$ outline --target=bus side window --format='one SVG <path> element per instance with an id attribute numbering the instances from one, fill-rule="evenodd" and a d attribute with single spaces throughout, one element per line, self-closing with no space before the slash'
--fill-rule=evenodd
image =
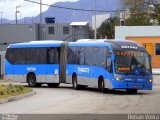
<path id="1" fill-rule="evenodd" d="M 78 52 L 78 62 L 77 60 L 78 64 L 83 65 L 85 64 L 85 57 L 84 59 L 85 55 L 85 47 L 79 47 Z"/>
<path id="2" fill-rule="evenodd" d="M 12 51 L 14 51 L 13 58 L 13 63 L 16 64 L 25 64 L 26 58 L 26 50 L 23 48 L 17 48 Z"/>
<path id="3" fill-rule="evenodd" d="M 40 52 L 39 49 L 35 48 L 30 48 L 26 49 L 26 64 L 35 64 L 39 63 L 40 60 L 39 59 L 40 56 L 39 53 Z"/>
<path id="4" fill-rule="evenodd" d="M 108 56 L 107 59 L 107 68 L 106 68 L 108 72 L 112 73 L 112 65 L 111 56 Z"/>
<path id="5" fill-rule="evenodd" d="M 77 51 L 76 47 L 68 47 L 67 59 L 67 63 L 70 64 L 77 64 L 77 56 L 76 51 Z"/>
<path id="6" fill-rule="evenodd" d="M 40 64 L 47 64 L 47 48 L 40 48 L 39 51 L 40 49 L 40 53 L 39 60 L 40 58 L 39 63 Z"/>
<path id="7" fill-rule="evenodd" d="M 47 53 L 48 59 L 48 63 L 51 64 L 59 64 L 59 58 L 60 52 L 59 54 L 60 50 L 59 52 L 58 48 L 48 48 Z"/>
<path id="8" fill-rule="evenodd" d="M 15 49 L 8 48 L 6 54 L 5 58 L 12 64 L 14 63 L 13 60 L 13 50 Z"/>
<path id="9" fill-rule="evenodd" d="M 56 47 L 58 48 L 55 48 L 54 54 L 55 52 L 55 61 L 54 59 L 55 64 L 59 64 L 60 62 L 60 48 Z"/>

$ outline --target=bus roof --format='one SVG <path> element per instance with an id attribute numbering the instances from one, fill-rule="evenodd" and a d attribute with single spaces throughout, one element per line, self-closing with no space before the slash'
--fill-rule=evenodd
<path id="1" fill-rule="evenodd" d="M 21 43 L 11 44 L 7 47 L 10 48 L 21 48 L 36 47 L 54 47 L 52 46 L 56 47 L 60 47 L 62 45 L 60 44 L 64 42 L 63 41 L 53 40 L 48 40 L 44 41 L 32 41 L 24 43 Z"/>
<path id="2" fill-rule="evenodd" d="M 68 46 L 96 46 L 107 47 L 111 50 L 109 51 L 112 52 L 119 50 L 130 50 L 146 52 L 146 49 L 142 46 L 135 42 L 127 40 L 115 40 L 99 39 L 96 40 L 92 39 L 82 39 L 75 42 L 70 42 L 69 41 Z M 41 47 L 60 47 L 62 43 L 66 43 L 64 41 L 54 40 L 46 40 L 42 41 L 34 41 L 23 43 L 18 43 L 9 45 L 8 49 L 9 48 L 24 48 Z"/>
<path id="3" fill-rule="evenodd" d="M 113 52 L 119 50 L 131 50 L 129 51 L 133 50 L 136 51 L 147 52 L 145 48 L 141 45 L 140 45 L 137 43 L 132 41 L 126 40 L 111 40 L 103 39 L 91 40 L 88 39 L 86 40 L 87 41 L 83 40 L 76 42 L 71 42 L 70 41 L 69 46 L 99 46 L 108 47 L 112 53 Z"/>

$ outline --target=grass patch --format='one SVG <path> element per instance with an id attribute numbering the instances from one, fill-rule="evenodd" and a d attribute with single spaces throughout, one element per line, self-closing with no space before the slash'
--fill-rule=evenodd
<path id="1" fill-rule="evenodd" d="M 9 86 L 5 85 L 0 85 L 0 99 L 6 98 L 9 97 L 23 94 L 27 93 L 32 92 L 32 89 L 30 88 L 25 88 L 24 86 L 20 85 L 7 85 Z"/>

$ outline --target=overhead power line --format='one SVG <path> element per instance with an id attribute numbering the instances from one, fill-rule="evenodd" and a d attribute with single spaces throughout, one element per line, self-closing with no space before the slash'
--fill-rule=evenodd
<path id="1" fill-rule="evenodd" d="M 95 10 L 89 9 L 81 9 L 77 8 L 63 7 L 54 5 L 50 5 L 45 3 L 41 3 L 29 0 L 23 0 L 31 3 L 40 4 L 46 6 L 57 8 L 61 9 L 72 10 L 79 11 L 90 12 L 94 12 Z M 98 12 L 113 12 L 124 11 L 126 10 L 107 10 L 109 11 L 101 10 L 97 10 L 95 11 Z"/>

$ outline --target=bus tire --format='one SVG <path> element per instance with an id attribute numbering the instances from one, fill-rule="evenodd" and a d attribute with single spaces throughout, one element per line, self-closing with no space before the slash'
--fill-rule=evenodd
<path id="1" fill-rule="evenodd" d="M 27 80 L 29 87 L 36 87 L 37 83 L 36 82 L 36 78 L 35 74 L 30 74 L 27 76 Z"/>
<path id="2" fill-rule="evenodd" d="M 98 80 L 98 90 L 103 93 L 105 93 L 106 92 L 104 80 L 105 79 L 101 78 Z"/>
<path id="3" fill-rule="evenodd" d="M 58 88 L 60 84 L 61 83 L 48 83 L 48 85 L 47 83 L 48 87 L 53 88 Z"/>
<path id="4" fill-rule="evenodd" d="M 126 92 L 129 94 L 137 94 L 138 90 L 136 89 L 126 89 Z"/>
<path id="5" fill-rule="evenodd" d="M 80 87 L 77 82 L 77 76 L 75 75 L 73 75 L 72 79 L 73 83 L 72 81 L 73 85 L 73 88 L 76 90 L 78 90 Z"/>

